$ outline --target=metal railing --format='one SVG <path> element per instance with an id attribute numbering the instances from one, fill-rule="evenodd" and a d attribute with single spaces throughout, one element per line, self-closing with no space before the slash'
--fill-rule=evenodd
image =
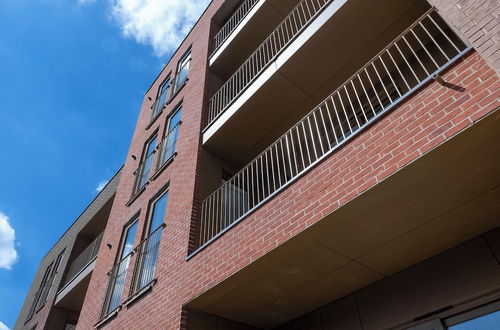
<path id="1" fill-rule="evenodd" d="M 101 312 L 101 319 L 103 319 L 121 306 L 123 292 L 125 285 L 126 277 L 131 258 L 134 252 L 132 251 L 120 260 L 108 273 L 108 285 L 103 305 Z"/>
<path id="2" fill-rule="evenodd" d="M 155 148 L 138 166 L 137 168 L 133 173 L 136 177 L 134 185 L 133 196 L 144 187 L 151 177 L 154 177 L 157 171 L 160 170 L 163 164 L 173 157 L 175 153 L 179 130 L 181 123 L 181 122 L 175 125 Z M 156 154 L 158 154 L 155 165 L 153 159 Z"/>
<path id="3" fill-rule="evenodd" d="M 154 156 L 157 152 L 158 146 L 140 162 L 137 168 L 133 173 L 136 177 L 134 185 L 133 195 L 135 194 L 148 183 L 149 179 L 152 174 L 153 160 Z"/>
<path id="4" fill-rule="evenodd" d="M 82 252 L 81 254 L 74 259 L 69 267 L 64 283 L 61 287 L 64 287 L 76 277 L 88 264 L 92 262 L 97 255 L 99 250 L 100 245 L 103 237 L 103 233 L 102 233 L 94 239 Z"/>
<path id="5" fill-rule="evenodd" d="M 306 26 L 316 18 L 319 14 L 332 0 L 302 0 L 256 50 L 212 97 L 209 102 L 208 125 L 210 125 L 251 83 L 275 58 L 295 37 L 299 35 Z"/>
<path id="6" fill-rule="evenodd" d="M 151 107 L 152 111 L 150 121 L 153 121 L 168 103 L 169 104 L 179 91 L 186 81 L 188 77 L 188 71 L 184 70 L 177 72 L 174 77 L 168 81 L 169 87 L 163 92 L 167 94 L 164 98 L 160 94 L 156 100 Z"/>
<path id="7" fill-rule="evenodd" d="M 245 0 L 216 34 L 213 40 L 213 50 L 211 56 L 216 52 L 238 26 L 251 10 L 254 6 L 259 0 Z"/>
<path id="8" fill-rule="evenodd" d="M 470 48 L 453 33 L 435 10 L 431 9 L 422 16 L 338 88 L 327 98 L 240 171 L 202 202 L 198 242 L 200 247 L 190 255 L 193 255 L 271 197 L 370 124 L 384 113 L 400 102 L 433 77 L 466 53 Z"/>
<path id="9" fill-rule="evenodd" d="M 163 139 L 158 147 L 159 151 L 159 155 L 157 161 L 156 171 L 158 171 L 168 160 L 172 158 L 176 151 L 176 147 L 177 143 L 179 129 L 182 122 L 180 122 L 174 126 Z"/>
<path id="10" fill-rule="evenodd" d="M 134 250 L 136 253 L 136 257 L 132 281 L 132 288 L 129 295 L 131 297 L 135 295 L 154 281 L 155 277 L 154 277 L 156 268 L 158 253 L 162 231 L 165 226 L 163 223 L 144 239 Z"/>

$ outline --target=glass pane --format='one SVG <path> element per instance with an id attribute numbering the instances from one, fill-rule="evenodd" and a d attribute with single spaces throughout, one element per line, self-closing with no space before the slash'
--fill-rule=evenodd
<path id="1" fill-rule="evenodd" d="M 130 253 L 132 251 L 135 237 L 135 235 L 137 228 L 137 221 L 127 229 L 127 232 L 125 238 L 121 256 L 123 257 Z"/>
<path id="2" fill-rule="evenodd" d="M 160 226 L 163 222 L 164 217 L 167 204 L 168 195 L 167 191 L 163 196 L 158 199 L 154 204 L 152 213 L 151 218 L 151 222 L 149 230 L 149 234 L 150 233 Z"/>
<path id="3" fill-rule="evenodd" d="M 455 330 L 496 330 L 500 329 L 500 311 L 496 311 L 496 312 L 479 317 L 454 326 L 449 327 L 448 329 Z"/>
<path id="4" fill-rule="evenodd" d="M 149 178 L 152 165 L 152 161 L 153 151 L 155 150 L 156 146 L 156 138 L 155 136 L 148 144 L 145 156 L 145 158 L 143 162 L 142 168 L 139 174 L 140 175 L 137 189 L 139 189 L 144 186 L 144 185 L 148 180 Z"/>
<path id="5" fill-rule="evenodd" d="M 168 131 L 170 132 L 180 121 L 181 118 L 182 108 L 179 108 L 172 116 L 169 123 L 169 127 Z"/>
<path id="6" fill-rule="evenodd" d="M 146 155 L 146 157 L 149 157 L 153 152 L 156 146 L 156 137 L 152 139 L 148 144 Z"/>
<path id="7" fill-rule="evenodd" d="M 159 97 L 159 109 L 164 105 L 167 99 L 169 87 L 170 87 L 170 82 L 168 82 L 163 85 L 162 86 L 160 93 L 161 93 Z"/>

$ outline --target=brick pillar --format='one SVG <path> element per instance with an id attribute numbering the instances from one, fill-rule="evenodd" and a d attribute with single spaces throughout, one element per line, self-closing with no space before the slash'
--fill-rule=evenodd
<path id="1" fill-rule="evenodd" d="M 466 38 L 469 42 L 493 69 L 500 75 L 500 0 L 428 0 L 430 4 L 438 8 L 439 12 L 462 36 Z"/>

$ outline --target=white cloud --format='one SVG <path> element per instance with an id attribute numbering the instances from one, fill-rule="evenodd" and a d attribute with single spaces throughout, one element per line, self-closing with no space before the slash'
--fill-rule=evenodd
<path id="1" fill-rule="evenodd" d="M 15 239 L 15 230 L 10 226 L 9 219 L 4 213 L 0 212 L 0 268 L 10 270 L 13 264 L 17 261 L 18 255 L 14 245 Z M 4 328 L 2 328 L 0 324 L 0 330 Z"/>
<path id="2" fill-rule="evenodd" d="M 99 182 L 98 186 L 96 188 L 96 192 L 101 192 L 107 184 L 110 181 L 108 180 L 101 180 L 103 181 Z"/>
<path id="3" fill-rule="evenodd" d="M 0 330 L 9 330 L 11 329 L 7 327 L 4 323 L 0 321 Z"/>
<path id="4" fill-rule="evenodd" d="M 175 50 L 194 24 L 208 4 L 210 0 L 110 0 L 112 8 L 112 17 L 117 20 L 120 25 L 125 36 L 134 38 L 138 43 L 152 45 L 154 52 L 158 56 L 163 56 Z"/>

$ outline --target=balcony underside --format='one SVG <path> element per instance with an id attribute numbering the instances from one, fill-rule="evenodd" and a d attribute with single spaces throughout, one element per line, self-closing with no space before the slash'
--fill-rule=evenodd
<path id="1" fill-rule="evenodd" d="M 90 263 L 61 290 L 57 294 L 54 305 L 61 308 L 74 311 L 81 311 L 84 300 L 88 287 L 91 278 L 92 272 L 95 267 L 96 259 L 95 259 Z"/>
<path id="2" fill-rule="evenodd" d="M 187 304 L 189 308 L 261 328 L 273 328 L 312 310 L 439 253 L 500 225 L 500 111 L 496 112 L 409 165 L 275 249 Z"/>
<path id="3" fill-rule="evenodd" d="M 329 5 L 322 12 L 264 71 L 203 133 L 203 143 L 208 150 L 237 166 L 246 164 L 261 151 L 282 134 L 368 61 L 429 8 L 427 2 L 420 0 L 386 0 L 381 6 L 379 2 L 366 0 L 335 0 Z"/>
<path id="4" fill-rule="evenodd" d="M 241 64 L 278 25 L 300 0 L 261 0 L 256 3 L 252 9 L 229 36 L 221 46 L 214 52 L 209 61 L 211 70 L 220 76 L 226 78 L 236 70 Z"/>

